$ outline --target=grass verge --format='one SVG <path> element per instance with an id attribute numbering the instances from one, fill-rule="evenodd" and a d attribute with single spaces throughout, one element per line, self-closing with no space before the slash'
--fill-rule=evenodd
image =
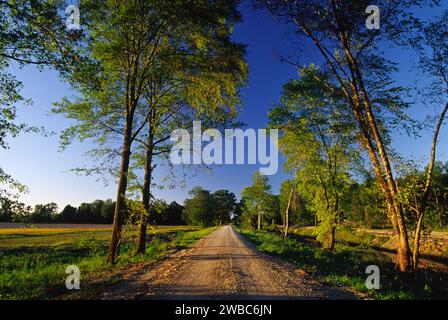
<path id="1" fill-rule="evenodd" d="M 312 245 L 305 244 L 298 240 L 289 238 L 285 239 L 280 235 L 264 231 L 256 231 L 241 229 L 236 230 L 254 243 L 259 250 L 286 260 L 302 269 L 321 282 L 337 287 L 349 287 L 372 298 L 384 300 L 397 299 L 446 299 L 448 295 L 448 289 L 446 285 L 448 281 L 448 275 L 444 273 L 439 273 L 429 270 L 423 270 L 413 275 L 399 273 L 389 258 L 383 254 L 379 254 L 366 246 L 362 246 L 355 248 L 337 244 L 333 251 L 328 251 Z M 380 268 L 381 276 L 381 290 L 367 290 L 365 283 L 367 276 L 365 272 L 368 265 L 376 265 Z"/>
<path id="2" fill-rule="evenodd" d="M 59 297 L 68 293 L 65 284 L 66 277 L 65 270 L 68 265 L 77 265 L 81 272 L 81 285 L 100 274 L 107 274 L 109 270 L 110 277 L 104 280 L 111 282 L 118 280 L 114 278 L 114 271 L 130 267 L 134 264 L 144 262 L 156 261 L 173 251 L 191 244 L 216 229 L 210 228 L 199 230 L 193 227 L 163 227 L 158 229 L 148 244 L 144 255 L 135 256 L 134 235 L 132 231 L 120 248 L 120 255 L 115 266 L 112 266 L 106 262 L 106 254 L 110 230 L 106 233 L 102 230 L 78 230 L 71 232 L 61 232 L 56 229 L 46 232 L 4 234 L 0 235 L 0 299 L 43 299 Z M 23 241 L 17 242 L 20 238 Z"/>

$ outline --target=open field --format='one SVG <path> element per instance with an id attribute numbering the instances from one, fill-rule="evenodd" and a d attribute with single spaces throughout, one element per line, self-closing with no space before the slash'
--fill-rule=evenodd
<path id="1" fill-rule="evenodd" d="M 75 245 L 80 241 L 88 239 L 93 239 L 100 242 L 109 240 L 111 236 L 111 226 L 106 226 L 96 227 L 96 225 L 70 225 L 64 224 L 59 228 L 55 227 L 58 225 L 42 226 L 34 228 L 22 228 L 0 229 L 0 250 L 5 249 L 13 249 L 30 247 L 34 248 L 39 247 L 58 247 Z M 150 229 L 148 233 L 171 233 L 175 232 L 196 230 L 199 228 L 188 226 L 161 226 L 152 231 Z M 135 227 L 127 232 L 126 236 L 130 241 L 136 234 Z"/>
<path id="2" fill-rule="evenodd" d="M 115 272 L 127 268 L 136 263 L 155 261 L 176 249 L 191 244 L 213 230 L 213 228 L 201 230 L 196 227 L 181 226 L 167 227 L 163 226 L 157 228 L 150 240 L 145 255 L 135 256 L 134 231 L 128 232 L 121 247 L 121 253 L 116 266 L 112 267 L 106 261 L 107 246 L 111 233 L 111 229 L 97 228 L 64 228 L 60 229 L 54 228 L 20 229 L 0 229 L 0 299 L 26 299 L 63 297 L 67 292 L 65 288 L 65 268 L 69 265 L 77 265 L 81 271 L 81 284 L 87 284 L 91 278 L 101 274 L 103 282 L 112 281 Z"/>
<path id="3" fill-rule="evenodd" d="M 18 223 L 0 222 L 0 229 L 39 229 L 109 229 L 113 226 L 106 224 L 73 224 L 51 223 L 44 223 L 30 224 Z"/>

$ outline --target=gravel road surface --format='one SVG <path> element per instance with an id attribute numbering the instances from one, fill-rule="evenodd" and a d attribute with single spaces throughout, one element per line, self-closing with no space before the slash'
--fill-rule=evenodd
<path id="1" fill-rule="evenodd" d="M 101 295 L 101 299 L 356 299 L 355 295 L 349 292 L 325 286 L 314 280 L 302 270 L 298 269 L 290 264 L 268 256 L 255 249 L 252 243 L 239 234 L 230 226 L 225 226 L 213 232 L 196 243 L 193 247 L 178 252 L 147 270 L 142 270 Z"/>

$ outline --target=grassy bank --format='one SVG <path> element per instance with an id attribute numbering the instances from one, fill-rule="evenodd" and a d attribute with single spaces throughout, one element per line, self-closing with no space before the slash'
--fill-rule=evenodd
<path id="1" fill-rule="evenodd" d="M 255 231 L 238 229 L 239 232 L 255 244 L 259 250 L 284 259 L 303 269 L 312 276 L 322 282 L 338 287 L 349 287 L 359 292 L 376 299 L 446 299 L 448 295 L 448 274 L 427 270 L 423 270 L 415 275 L 399 274 L 390 258 L 375 251 L 366 244 L 356 247 L 347 246 L 342 244 L 337 244 L 333 252 L 327 251 L 313 245 L 294 239 L 285 239 L 280 235 L 263 231 L 259 232 Z M 365 270 L 368 265 L 376 265 L 380 268 L 381 276 L 381 290 L 367 290 L 365 283 L 366 277 Z"/>
<path id="2" fill-rule="evenodd" d="M 340 226 L 336 231 L 336 238 L 338 242 L 352 246 L 356 246 L 371 247 L 386 251 L 385 249 L 394 249 L 396 245 L 393 237 L 393 233 L 392 229 L 370 229 L 354 228 L 347 226 Z M 420 245 L 420 251 L 422 255 L 445 258 L 443 257 L 448 257 L 448 235 L 446 232 L 436 231 L 432 231 L 430 235 L 426 233 L 422 234 Z M 312 239 L 316 238 L 316 227 L 293 227 L 289 230 L 291 234 L 308 237 Z M 413 246 L 413 241 L 410 241 L 411 250 Z M 413 238 L 412 233 L 410 238 Z"/>
<path id="3" fill-rule="evenodd" d="M 89 282 L 89 278 L 95 277 L 98 273 L 126 268 L 135 263 L 158 260 L 173 250 L 190 245 L 215 229 L 211 228 L 199 230 L 194 227 L 161 227 L 156 230 L 155 235 L 149 243 L 145 254 L 140 256 L 134 256 L 135 244 L 134 246 L 135 231 L 130 231 L 120 249 L 120 255 L 116 266 L 109 265 L 106 261 L 106 253 L 111 231 L 102 229 L 88 229 L 84 230 L 74 229 L 54 229 L 48 230 L 42 229 L 0 230 L 0 299 L 27 299 L 50 298 L 67 293 L 65 286 L 65 268 L 69 265 L 77 265 L 81 272 L 81 283 Z"/>

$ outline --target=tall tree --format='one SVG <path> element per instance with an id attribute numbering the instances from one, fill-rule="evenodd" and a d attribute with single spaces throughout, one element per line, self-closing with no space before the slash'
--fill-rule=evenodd
<path id="1" fill-rule="evenodd" d="M 349 193 L 347 201 L 345 205 L 345 215 L 348 220 L 356 222 L 368 228 L 379 227 L 387 228 L 389 225 L 385 214 L 386 210 L 384 202 L 384 197 L 382 196 L 381 189 L 378 187 L 376 179 L 367 173 L 362 183 L 355 183 L 350 186 L 348 193 Z"/>
<path id="2" fill-rule="evenodd" d="M 283 181 L 280 187 L 279 202 L 280 200 L 280 212 L 282 216 L 283 224 L 285 227 L 284 232 L 287 236 L 290 225 L 291 226 L 303 225 L 305 226 L 316 225 L 316 217 L 311 211 L 307 209 L 306 202 L 305 198 L 299 194 L 296 183 L 295 184 L 294 179 L 290 179 Z"/>
<path id="3" fill-rule="evenodd" d="M 168 205 L 168 206 L 164 215 L 163 224 L 170 225 L 184 225 L 185 221 L 182 220 L 182 216 L 183 206 L 174 201 Z"/>
<path id="4" fill-rule="evenodd" d="M 402 120 L 409 120 L 404 113 L 405 104 L 401 98 L 403 90 L 394 85 L 391 75 L 396 66 L 381 52 L 380 44 L 384 44 L 384 40 L 392 40 L 399 42 L 401 36 L 405 33 L 413 32 L 418 24 L 410 9 L 429 1 L 414 0 L 392 1 L 384 0 L 377 3 L 381 10 L 381 30 L 370 30 L 366 28 L 366 17 L 364 13 L 370 2 L 366 0 L 333 0 L 329 1 L 311 0 L 298 1 L 278 0 L 274 1 L 257 0 L 256 3 L 267 9 L 276 17 L 294 25 L 299 33 L 310 39 L 323 59 L 343 94 L 358 124 L 359 140 L 369 156 L 377 179 L 385 198 L 388 215 L 395 230 L 398 235 L 397 260 L 401 271 L 408 271 L 410 267 L 410 250 L 406 225 L 402 208 L 397 198 L 398 191 L 391 163 L 387 130 Z"/>
<path id="5" fill-rule="evenodd" d="M 168 114 L 160 112 L 162 118 L 153 117 L 157 106 L 157 113 L 162 109 L 157 96 L 149 95 L 152 84 L 156 83 L 156 90 L 166 87 L 166 83 L 152 80 L 160 75 L 157 70 L 167 71 L 165 61 L 183 61 L 178 57 L 205 56 L 212 54 L 214 49 L 208 46 L 208 41 L 218 41 L 221 34 L 224 44 L 226 40 L 224 29 L 227 25 L 227 21 L 217 26 L 212 14 L 206 15 L 207 11 L 223 10 L 231 16 L 234 6 L 228 5 L 229 11 L 220 1 L 212 3 L 200 0 L 194 0 L 186 2 L 146 1 L 110 2 L 82 1 L 80 9 L 83 13 L 83 26 L 86 36 L 82 43 L 90 53 L 95 62 L 95 72 L 88 72 L 80 85 L 81 98 L 73 102 L 67 99 L 57 105 L 56 112 L 64 113 L 67 117 L 77 121 L 76 125 L 66 130 L 62 136 L 64 145 L 76 138 L 83 139 L 92 139 L 99 144 L 99 148 L 93 151 L 94 156 L 104 156 L 103 164 L 120 154 L 117 195 L 112 238 L 108 256 L 109 261 L 114 262 L 118 252 L 119 238 L 123 221 L 126 216 L 126 195 L 133 142 L 139 140 L 150 149 L 146 139 L 139 139 L 140 134 L 146 131 L 150 119 L 155 119 L 155 124 Z M 114 143 L 118 137 L 123 141 L 118 149 Z M 199 89 L 190 97 L 198 97 Z M 168 82 L 168 86 L 176 86 L 177 83 Z M 101 166 L 92 170 L 101 172 Z M 216 93 L 209 90 L 208 95 Z M 152 134 L 148 128 L 148 137 Z M 150 126 L 155 127 L 154 121 Z"/>
<path id="6" fill-rule="evenodd" d="M 243 188 L 241 201 L 244 205 L 244 211 L 248 216 L 249 220 L 256 216 L 256 224 L 257 230 L 261 230 L 262 224 L 263 216 L 267 214 L 270 206 L 271 197 L 271 187 L 269 183 L 268 177 L 261 175 L 258 171 L 252 177 L 253 185 Z"/>
<path id="7" fill-rule="evenodd" d="M 414 239 L 412 260 L 414 269 L 417 269 L 419 260 L 420 241 L 423 219 L 427 208 L 432 186 L 433 173 L 436 162 L 436 156 L 438 137 L 448 111 L 448 42 L 447 38 L 448 32 L 448 9 L 441 16 L 434 21 L 428 24 L 423 30 L 424 45 L 429 46 L 429 54 L 423 54 L 420 65 L 424 72 L 433 79 L 428 95 L 436 98 L 431 101 L 438 101 L 442 100 L 445 106 L 436 122 L 431 149 L 429 164 L 427 168 L 425 181 L 417 204 L 413 208 L 417 214 L 417 222 Z"/>
<path id="8" fill-rule="evenodd" d="M 213 225 L 214 215 L 215 211 L 214 200 L 210 192 L 210 191 L 202 189 L 201 187 L 194 187 L 189 193 L 190 198 L 185 200 L 184 204 L 183 215 L 183 219 L 190 225 L 197 225 L 201 226 L 206 227 Z"/>
<path id="9" fill-rule="evenodd" d="M 280 211 L 284 214 L 282 217 L 284 228 L 284 236 L 287 237 L 289 232 L 290 220 L 291 212 L 295 209 L 294 202 L 296 192 L 295 190 L 296 188 L 294 184 L 291 180 L 286 180 L 281 185 L 279 198 L 280 204 Z"/>
<path id="10" fill-rule="evenodd" d="M 270 112 L 271 126 L 278 128 L 284 133 L 279 142 L 282 151 L 286 157 L 285 169 L 293 173 L 299 192 L 309 199 L 308 204 L 317 214 L 320 224 L 318 228 L 318 237 L 328 249 L 333 249 L 335 241 L 335 231 L 341 210 L 341 203 L 346 191 L 346 186 L 350 184 L 350 172 L 352 164 L 356 162 L 356 153 L 354 149 L 353 123 L 350 116 L 347 117 L 347 108 L 344 108 L 344 101 L 340 95 L 328 89 L 327 74 L 313 66 L 302 68 L 299 73 L 301 79 L 291 81 L 285 85 L 281 103 Z"/>
<path id="11" fill-rule="evenodd" d="M 217 220 L 217 224 L 220 225 L 226 224 L 230 222 L 231 218 L 236 206 L 236 199 L 235 194 L 226 190 L 218 190 L 213 193 L 212 196 L 214 200 L 215 206 L 215 219 Z"/>
<path id="12" fill-rule="evenodd" d="M 212 5 L 204 3 L 191 12 L 192 16 L 186 23 L 185 29 L 191 30 L 195 43 L 201 43 L 199 50 L 186 52 L 176 52 L 160 59 L 158 65 L 148 77 L 150 84 L 145 92 L 146 104 L 149 109 L 147 131 L 143 138 L 144 142 L 143 160 L 144 174 L 142 189 L 142 201 L 145 207 L 149 210 L 151 198 L 151 183 L 155 168 L 159 162 L 165 160 L 170 149 L 168 143 L 171 132 L 176 129 L 191 129 L 194 120 L 202 120 L 204 125 L 208 124 L 215 128 L 222 126 L 235 118 L 237 106 L 239 102 L 239 87 L 246 82 L 247 67 L 243 57 L 245 52 L 244 46 L 231 41 L 230 37 L 234 23 L 241 19 L 236 9 L 237 2 L 217 1 Z M 145 249 L 146 229 L 145 217 L 142 216 L 139 223 L 137 253 L 143 253 Z"/>
<path id="13" fill-rule="evenodd" d="M 265 210 L 264 209 L 265 224 L 269 223 L 272 226 L 274 226 L 280 223 L 281 223 L 282 218 L 280 214 L 280 203 L 279 196 L 274 194 L 272 194 L 268 196 L 266 203 Z"/>
<path id="14" fill-rule="evenodd" d="M 121 156 L 112 237 L 108 255 L 108 260 L 114 264 L 118 251 L 119 240 L 122 225 L 126 212 L 126 201 L 125 201 L 132 144 L 142 129 L 143 125 L 135 125 L 135 114 L 146 85 L 146 76 L 156 55 L 160 49 L 160 43 L 165 33 L 165 27 L 163 21 L 167 13 L 162 10 L 152 1 L 130 1 L 126 2 L 92 1 L 81 1 L 81 9 L 83 13 L 83 30 L 86 35 L 82 44 L 91 52 L 91 57 L 95 60 L 96 64 L 94 72 L 88 71 L 89 77 L 85 78 L 78 85 L 82 97 L 72 102 L 67 99 L 57 105 L 56 112 L 63 113 L 69 118 L 76 120 L 77 124 L 64 132 L 63 137 L 67 143 L 76 136 L 82 139 L 94 137 L 104 143 L 105 138 L 104 127 L 122 137 Z M 157 20 L 160 15 L 161 21 Z"/>

